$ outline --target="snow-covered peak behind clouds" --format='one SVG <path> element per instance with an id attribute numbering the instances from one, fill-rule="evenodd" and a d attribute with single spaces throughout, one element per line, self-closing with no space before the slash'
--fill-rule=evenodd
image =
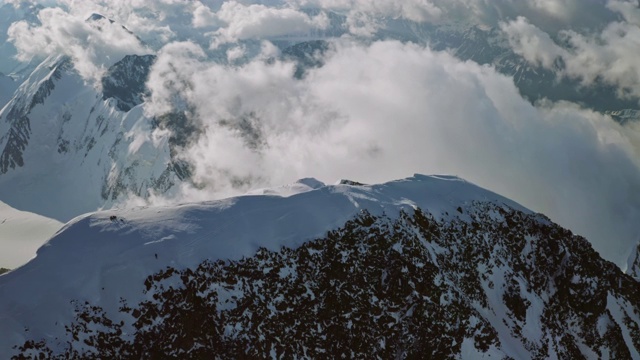
<path id="1" fill-rule="evenodd" d="M 162 204 L 220 198 L 312 176 L 328 183 L 344 177 L 373 183 L 415 172 L 456 174 L 515 200 L 588 237 L 606 258 L 622 265 L 638 233 L 637 220 L 640 215 L 638 124 L 632 116 L 623 122 L 611 114 L 637 114 L 637 3 L 615 0 L 585 4 L 572 0 L 555 0 L 530 2 L 458 0 L 365 1 L 319 0 L 258 1 L 125 1 L 11 0 L 0 6 L 2 61 L 0 127 L 0 199 L 10 206 L 65 221 L 88 211 L 149 203 Z"/>

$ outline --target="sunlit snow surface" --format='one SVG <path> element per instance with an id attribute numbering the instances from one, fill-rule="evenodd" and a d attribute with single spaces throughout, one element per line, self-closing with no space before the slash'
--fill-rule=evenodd
<path id="1" fill-rule="evenodd" d="M 63 224 L 55 220 L 44 217 L 31 213 L 17 210 L 0 201 L 0 267 L 13 269 L 25 263 L 34 257 L 37 249 L 51 237 Z"/>
<path id="2" fill-rule="evenodd" d="M 419 207 L 437 217 L 446 218 L 456 212 L 456 208 L 475 201 L 488 201 L 506 204 L 519 210 L 528 211 L 514 202 L 455 177 L 416 175 L 407 179 L 369 186 L 332 185 L 327 187 L 315 179 L 304 179 L 293 185 L 255 192 L 269 195 L 246 195 L 224 200 L 167 207 L 154 207 L 102 212 L 81 216 L 71 221 L 54 237 L 39 250 L 35 259 L 15 271 L 0 277 L 0 334 L 0 353 L 6 353 L 11 345 L 22 342 L 27 327 L 31 337 L 54 336 L 64 331 L 63 324 L 72 313 L 71 300 L 88 301 L 102 305 L 107 311 L 117 309 L 121 296 L 133 303 L 141 299 L 144 278 L 168 266 L 177 268 L 194 267 L 206 259 L 235 259 L 253 255 L 260 246 L 274 251 L 283 246 L 296 247 L 307 241 L 324 236 L 327 231 L 338 227 L 365 209 L 374 214 L 397 215 L 402 209 L 409 210 Z"/>
<path id="3" fill-rule="evenodd" d="M 44 216 L 66 221 L 80 214 L 111 206 L 117 196 L 115 188 L 128 189 L 129 185 L 134 188 L 145 189 L 157 180 L 167 167 L 169 151 L 165 141 L 154 142 L 148 137 L 141 139 L 141 134 L 151 134 L 150 121 L 144 117 L 142 108 L 138 106 L 125 113 L 119 111 L 92 86 L 84 82 L 77 72 L 72 70 L 64 57 L 52 56 L 42 62 L 16 91 L 14 96 L 0 112 L 0 134 L 18 133 L 25 134 L 21 140 L 25 147 L 20 151 L 25 166 L 10 167 L 5 175 L 0 173 L 0 199 L 15 208 L 25 209 Z M 22 114 L 28 121 L 27 125 L 16 125 L 16 116 L 11 113 Z M 10 140 L 9 136 L 0 136 L 0 149 L 4 149 Z M 48 83 L 51 89 L 43 92 L 43 85 Z M 39 96 L 41 92 L 48 94 L 45 101 Z"/>

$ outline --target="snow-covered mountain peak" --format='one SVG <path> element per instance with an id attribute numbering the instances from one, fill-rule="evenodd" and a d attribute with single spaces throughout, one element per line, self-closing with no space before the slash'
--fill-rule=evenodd
<path id="1" fill-rule="evenodd" d="M 109 69 L 102 92 L 84 80 L 65 56 L 51 56 L 39 65 L 14 93 L 12 99 L 0 112 L 0 195 L 4 201 L 13 207 L 65 221 L 80 214 L 110 205 L 130 194 L 146 197 L 151 189 L 163 194 L 178 181 L 167 142 L 155 143 L 138 134 L 150 134 L 154 125 L 153 120 L 146 117 L 139 106 L 144 89 L 144 85 L 152 57 L 131 55 Z M 68 197 L 76 199 L 72 202 L 67 201 Z M 129 145 L 136 140 L 135 148 Z"/>
<path id="2" fill-rule="evenodd" d="M 104 16 L 100 14 L 96 13 L 92 13 L 86 20 L 87 22 L 91 22 L 104 20 L 107 19 L 110 23 L 114 23 L 114 21 L 110 19 L 108 19 Z"/>
<path id="3" fill-rule="evenodd" d="M 117 308 L 119 296 L 139 300 L 139 286 L 147 276 L 170 264 L 179 268 L 193 267 L 208 259 L 238 259 L 252 255 L 261 247 L 275 252 L 283 246 L 296 248 L 308 241 L 324 236 L 327 231 L 336 228 L 365 211 L 370 214 L 397 217 L 402 211 L 413 212 L 416 207 L 437 215 L 473 206 L 474 201 L 491 201 L 501 206 L 508 204 L 521 208 L 517 204 L 469 183 L 424 176 L 418 176 L 377 185 L 363 186 L 336 185 L 326 186 L 317 180 L 305 179 L 294 184 L 307 189 L 288 196 L 273 196 L 273 192 L 264 191 L 264 195 L 243 196 L 217 201 L 170 206 L 105 211 L 78 217 L 70 222 L 39 250 L 34 260 L 0 279 L 0 309 L 14 309 L 8 313 L 0 313 L 0 330 L 7 334 L 27 327 L 49 331 L 65 312 L 71 298 L 99 300 L 108 308 Z M 120 289 L 118 297 L 110 296 L 96 291 L 101 288 Z M 0 351 L 17 338 L 18 334 L 0 340 Z M 48 303 L 46 314 L 37 310 L 42 300 Z M 32 299 L 25 303 L 25 295 Z"/>
<path id="4" fill-rule="evenodd" d="M 9 354 L 11 345 L 22 344 L 24 353 L 80 351 L 78 357 L 109 353 L 131 356 L 200 357 L 194 354 L 252 354 L 261 358 L 283 354 L 312 358 L 352 350 L 354 357 L 401 354 L 400 357 L 515 358 L 637 357 L 640 298 L 636 281 L 599 257 L 584 239 L 509 200 L 455 177 L 416 175 L 410 178 L 372 185 L 337 184 L 321 186 L 319 181 L 303 180 L 306 190 L 289 196 L 247 195 L 211 202 L 99 212 L 75 218 L 39 250 L 35 260 L 0 278 L 0 351 Z M 159 335 L 169 333 L 187 337 L 187 347 Z M 203 336 L 189 331 L 205 326 Z"/>
<path id="5" fill-rule="evenodd" d="M 249 191 L 244 195 L 266 195 L 279 196 L 286 197 L 310 191 L 326 186 L 325 184 L 318 180 L 313 178 L 305 178 L 297 180 L 293 183 L 275 187 L 262 188 L 254 189 Z"/>
<path id="6" fill-rule="evenodd" d="M 250 248 L 265 247 L 296 246 L 292 241 L 302 241 L 319 236 L 333 226 L 344 222 L 363 211 L 376 215 L 383 214 L 396 216 L 403 211 L 412 211 L 418 208 L 433 214 L 454 213 L 477 202 L 491 203 L 516 209 L 528 213 L 532 213 L 516 203 L 489 191 L 455 177 L 416 175 L 408 178 L 375 185 L 355 185 L 347 184 L 327 185 L 314 178 L 301 179 L 290 185 L 275 188 L 255 190 L 242 196 L 200 203 L 189 203 L 176 206 L 146 207 L 98 212 L 78 217 L 67 224 L 64 229 L 42 249 L 41 254 L 49 253 L 59 247 L 59 255 L 63 255 L 67 249 L 87 247 L 93 241 L 66 234 L 82 228 L 101 234 L 112 234 L 131 245 L 135 242 L 145 242 L 157 237 L 189 237 L 192 232 L 212 229 L 220 238 L 221 243 L 244 232 L 247 239 L 263 237 L 263 242 L 252 241 L 238 248 Z M 233 258 L 249 255 L 238 251 L 232 246 L 230 252 L 213 251 L 221 258 Z M 265 237 L 261 235 L 273 233 L 275 226 L 289 235 L 279 237 Z M 189 242 L 188 247 L 202 246 L 207 247 L 211 245 L 208 241 Z M 197 257 L 207 254 L 210 259 L 212 253 L 208 251 L 191 251 Z M 282 189 L 297 189 L 288 193 Z M 229 243 L 239 245 L 237 240 Z M 252 227 L 245 228 L 249 221 Z"/>
<path id="7" fill-rule="evenodd" d="M 304 178 L 296 181 L 296 183 L 308 186 L 312 189 L 318 189 L 322 187 L 326 186 L 326 184 L 314 178 Z"/>

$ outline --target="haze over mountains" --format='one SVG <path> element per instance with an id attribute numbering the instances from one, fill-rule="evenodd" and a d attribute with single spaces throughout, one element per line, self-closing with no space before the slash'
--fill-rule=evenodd
<path id="1" fill-rule="evenodd" d="M 145 232 L 143 224 L 106 220 L 107 213 L 76 218 L 100 209 L 125 219 L 143 215 L 151 225 L 167 219 L 153 214 L 157 205 L 179 218 L 180 204 L 223 199 L 263 188 L 266 195 L 320 188 L 341 178 L 379 185 L 417 173 L 450 173 L 519 203 L 517 211 L 542 213 L 555 223 L 587 238 L 601 256 L 637 276 L 636 250 L 640 235 L 639 89 L 640 13 L 637 2 L 617 0 L 590 2 L 559 0 L 521 2 L 466 0 L 408 0 L 130 1 L 0 0 L 0 200 L 9 215 L 21 211 L 20 229 L 39 228 L 37 243 L 44 243 L 63 223 L 76 219 L 39 253 L 44 255 L 56 240 L 69 250 L 82 246 L 72 235 L 85 221 L 91 224 L 82 237 L 103 239 L 98 228 L 120 226 L 135 232 Z M 572 334 L 595 353 L 637 356 L 637 345 L 624 330 L 637 298 L 627 288 L 598 298 L 599 324 L 617 324 L 620 331 L 608 345 Z M 545 348 L 546 329 L 527 330 L 533 318 L 527 312 L 520 337 L 489 322 L 499 336 L 490 353 L 518 357 Z M 119 281 L 122 271 L 132 271 L 129 249 L 105 247 L 123 261 L 107 266 L 86 280 L 91 291 L 69 290 L 60 305 L 72 296 L 104 305 L 96 281 Z M 294 249 L 353 219 L 359 212 L 327 223 L 324 214 L 304 224 L 323 231 L 296 233 Z M 177 226 L 199 242 L 214 236 L 189 222 L 215 223 L 220 215 L 195 212 L 194 219 L 176 220 Z M 130 286 L 170 264 L 179 272 L 202 261 L 169 263 L 163 260 L 141 265 Z M 592 280 L 600 284 L 631 281 L 591 253 L 576 258 L 596 261 L 609 278 Z M 361 195 L 355 182 L 344 183 L 363 198 L 348 196 L 356 210 L 363 199 L 385 203 L 378 193 Z M 395 194 L 393 205 L 416 202 L 416 196 L 441 196 L 428 186 L 422 195 Z M 16 289 L 26 269 L 4 276 L 3 294 Z M 524 297 L 536 309 L 546 308 L 557 289 L 543 288 L 542 301 Z M 532 242 L 526 232 L 541 230 L 525 221 L 514 236 L 525 245 Z M 20 260 L 0 267 L 15 267 L 33 257 L 8 245 L 7 257 L 20 256 Z M 60 254 L 45 261 L 40 255 L 28 266 L 56 269 Z M 0 240 L 16 242 L 17 230 L 0 225 Z M 502 220 L 476 218 L 492 235 Z M 556 346 L 548 356 L 572 353 L 576 349 L 563 343 Z M 60 318 L 37 322 L 37 337 Z M 93 247 L 81 256 L 107 261 Z M 590 323 L 579 305 L 571 315 Z M 296 224 L 284 221 L 272 231 L 285 231 Z M 238 231 L 227 237 L 252 238 L 255 234 Z M 394 223 L 398 217 L 387 214 L 375 221 Z M 132 240 L 119 233 L 104 242 Z M 14 331 L 25 317 L 6 322 Z M 173 252 L 166 238 L 160 251 Z M 474 297 L 461 289 L 462 303 Z M 250 229 L 259 219 L 247 218 L 245 225 Z M 572 245 L 575 237 L 557 229 Z M 296 184 L 297 179 L 310 177 L 320 179 Z M 483 289 L 489 298 L 504 294 Z M 452 237 L 462 240 L 468 234 L 458 231 Z M 139 213 L 130 209 L 136 206 L 150 207 Z M 10 342 L 29 338 L 23 334 L 11 338 Z M 523 344 L 505 348 L 515 338 Z M 17 295 L 11 309 L 24 299 Z M 451 219 L 437 223 L 446 229 Z M 424 212 L 440 212 L 439 206 Z"/>
<path id="2" fill-rule="evenodd" d="M 612 1 L 581 6 L 571 0 L 516 5 L 505 1 L 490 7 L 479 1 L 447 2 L 263 2 L 259 4 L 236 2 L 89 2 L 81 4 L 66 2 L 10 1 L 2 5 L 3 55 L 0 61 L 1 98 L 10 99 L 0 114 L 1 152 L 0 200 L 15 208 L 66 221 L 79 214 L 119 203 L 178 202 L 240 194 L 252 188 L 282 184 L 308 175 L 327 180 L 347 177 L 375 183 L 415 172 L 455 174 L 517 200 L 588 237 L 602 254 L 621 265 L 638 237 L 636 222 L 639 212 L 636 113 L 638 100 L 633 79 L 639 74 L 634 59 L 637 9 L 631 2 Z"/>

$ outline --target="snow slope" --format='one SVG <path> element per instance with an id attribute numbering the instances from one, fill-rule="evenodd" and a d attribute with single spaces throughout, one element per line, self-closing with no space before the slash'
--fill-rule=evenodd
<path id="1" fill-rule="evenodd" d="M 177 206 L 101 212 L 78 217 L 70 222 L 37 252 L 37 257 L 24 266 L 0 278 L 0 334 L 0 353 L 6 353 L 11 346 L 23 342 L 26 327 L 32 337 L 50 337 L 60 334 L 73 309 L 71 299 L 101 304 L 108 312 L 118 308 L 120 296 L 134 303 L 141 299 L 144 278 L 170 265 L 177 268 L 194 267 L 206 259 L 235 259 L 253 255 L 259 247 L 276 250 L 283 246 L 296 248 L 306 241 L 323 236 L 327 231 L 340 226 L 366 208 L 372 214 L 397 215 L 402 209 L 411 210 L 417 206 L 443 219 L 456 212 L 457 207 L 467 205 L 474 201 L 494 202 L 529 212 L 518 204 L 455 177 L 417 175 L 407 179 L 372 186 L 324 185 L 317 180 L 306 179 L 295 185 L 271 191 L 287 195 L 248 195 L 218 201 Z"/>
<path id="2" fill-rule="evenodd" d="M 141 106 L 136 106 L 125 112 L 118 110 L 116 99 L 104 97 L 98 89 L 84 81 L 71 65 L 70 60 L 62 56 L 51 56 L 42 62 L 18 88 L 9 102 L 0 112 L 0 199 L 11 206 L 63 221 L 67 221 L 77 215 L 110 206 L 115 199 L 124 197 L 129 193 L 145 196 L 149 188 L 167 190 L 177 181 L 172 169 L 167 140 L 154 142 L 150 136 L 154 125 L 152 120 L 144 116 Z"/>
<path id="3" fill-rule="evenodd" d="M 17 210 L 0 201 L 0 267 L 13 269 L 26 263 L 34 257 L 37 249 L 53 236 L 55 232 L 61 228 L 63 224 L 55 220 L 44 217 L 31 213 Z"/>

